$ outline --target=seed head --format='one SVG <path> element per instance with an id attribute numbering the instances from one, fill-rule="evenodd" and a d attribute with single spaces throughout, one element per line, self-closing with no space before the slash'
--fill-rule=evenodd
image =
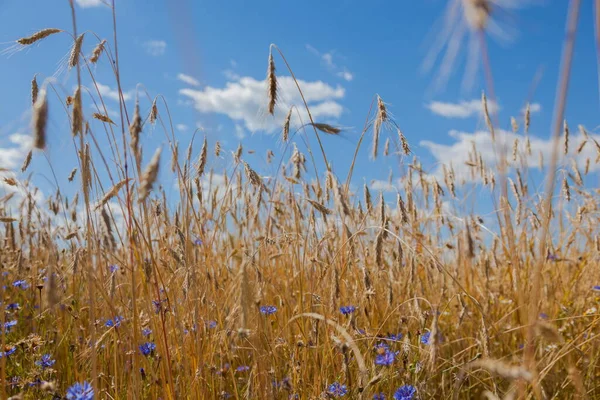
<path id="1" fill-rule="evenodd" d="M 293 108 L 290 108 L 285 118 L 284 123 L 282 135 L 282 140 L 284 143 L 288 141 L 289 137 L 290 124 L 292 112 Z"/>
<path id="2" fill-rule="evenodd" d="M 46 90 L 42 89 L 39 93 L 38 97 L 35 103 L 33 108 L 32 123 L 32 127 L 34 135 L 34 147 L 38 149 L 45 149 L 46 143 L 46 129 L 48 114 L 48 105 L 47 101 Z"/>
<path id="3" fill-rule="evenodd" d="M 30 45 L 49 36 L 62 31 L 62 30 L 54 28 L 48 28 L 41 30 L 28 37 L 21 38 L 17 40 L 17 43 L 25 46 Z"/>
<path id="4" fill-rule="evenodd" d="M 81 52 L 81 49 L 85 33 L 83 33 L 76 38 L 72 48 L 69 60 L 69 67 L 72 68 L 78 65 L 79 61 L 79 56 Z"/>
<path id="5" fill-rule="evenodd" d="M 277 101 L 277 78 L 275 72 L 276 71 L 275 66 L 274 59 L 272 54 L 270 51 L 269 55 L 268 66 L 267 78 L 268 90 L 268 112 L 272 115 L 274 115 L 275 106 Z"/>
<path id="6" fill-rule="evenodd" d="M 141 179 L 139 193 L 139 202 L 143 202 L 147 197 L 151 191 L 154 184 L 157 178 L 158 174 L 161 150 L 162 149 L 158 148 L 143 174 Z"/>
<path id="7" fill-rule="evenodd" d="M 100 56 L 104 50 L 104 48 L 107 42 L 106 40 L 103 40 L 93 49 L 92 54 L 89 59 L 90 62 L 94 64 L 97 63 L 98 60 Z"/>

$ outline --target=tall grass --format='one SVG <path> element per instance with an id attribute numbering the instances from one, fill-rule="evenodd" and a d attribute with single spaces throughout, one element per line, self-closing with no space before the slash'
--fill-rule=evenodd
<path id="1" fill-rule="evenodd" d="M 233 154 L 195 134 L 182 158 L 167 104 L 161 96 L 150 98 L 146 116 L 141 92 L 132 111 L 126 108 L 121 85 L 114 2 L 113 9 L 114 39 L 104 39 L 85 32 L 85 43 L 94 48 L 89 56 L 83 53 L 84 34 L 78 34 L 77 17 L 71 0 L 73 29 L 44 29 L 16 43 L 25 47 L 57 35 L 69 35 L 73 42 L 68 63 L 78 77 L 74 95 L 62 98 L 52 82 L 32 80 L 32 132 L 37 150 L 26 155 L 20 172 L 2 171 L 4 183 L 15 189 L 0 199 L 3 330 L 0 358 L 1 398 L 85 398 L 120 399 L 308 399 L 342 397 L 355 399 L 466 398 L 600 398 L 599 283 L 598 192 L 586 185 L 590 169 L 600 158 L 581 160 L 586 143 L 600 154 L 598 140 L 581 126 L 581 142 L 569 146 L 565 122 L 562 145 L 574 161 L 560 166 L 558 157 L 579 1 L 573 1 L 555 116 L 553 159 L 542 167 L 549 177 L 546 191 L 539 195 L 528 180 L 531 154 L 529 113 L 510 121 L 516 139 L 510 155 L 499 123 L 488 112 L 486 95 L 481 97 L 488 129 L 497 141 L 498 170 L 484 162 L 480 150 L 474 147 L 468 161 L 472 176 L 495 203 L 497 222 L 484 221 L 479 215 L 453 216 L 446 210 L 465 194 L 452 165 L 444 166 L 443 182 L 425 172 L 417 157 L 411 159 L 410 132 L 402 132 L 381 96 L 374 97 L 344 182 L 344 166 L 331 167 L 320 134 L 340 135 L 340 128 L 314 120 L 306 103 L 292 105 L 282 126 L 281 147 L 265 156 L 278 173 L 267 181 L 246 157 L 241 144 Z M 55 177 L 58 188 L 78 178 L 80 188 L 70 201 L 59 190 L 42 202 L 26 175 L 32 159 L 45 155 L 48 115 L 60 116 L 59 101 L 65 105 L 78 162 L 69 177 Z M 352 190 L 354 167 L 363 139 L 372 135 L 371 157 L 396 157 L 400 169 L 407 170 L 394 202 L 365 186 L 360 194 Z M 119 120 L 110 119 L 90 64 L 111 69 L 120 94 Z M 277 74 L 285 68 L 303 91 L 278 46 L 269 47 L 266 107 L 272 115 L 278 104 Z M 483 33 L 490 10 L 486 1 L 464 1 L 466 15 L 474 30 Z M 180 188 L 177 200 L 170 199 L 157 178 L 170 159 L 170 172 Z M 144 147 L 144 135 L 151 124 L 164 134 L 168 147 L 155 149 Z M 292 113 L 304 107 L 310 119 L 299 130 L 289 129 Z M 326 170 L 320 172 L 308 142 L 315 134 Z M 227 157 L 233 167 L 221 172 L 212 168 L 210 146 L 216 157 Z M 109 146 L 102 149 L 97 142 L 104 134 Z M 82 89 L 83 80 L 92 82 L 91 93 Z M 488 69 L 488 90 L 494 86 Z M 193 140 L 203 141 L 199 152 Z"/>

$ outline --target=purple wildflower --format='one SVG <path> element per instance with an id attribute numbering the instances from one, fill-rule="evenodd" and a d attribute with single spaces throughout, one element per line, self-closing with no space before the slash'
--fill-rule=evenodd
<path id="1" fill-rule="evenodd" d="M 356 311 L 356 307 L 351 305 L 349 306 L 344 306 L 340 307 L 340 310 L 343 315 L 348 315 L 353 313 Z"/>
<path id="2" fill-rule="evenodd" d="M 277 310 L 278 309 L 274 306 L 270 306 L 270 305 L 268 306 L 261 306 L 260 308 L 260 312 L 265 315 L 269 315 L 274 314 Z"/>
<path id="3" fill-rule="evenodd" d="M 16 287 L 20 288 L 25 290 L 25 289 L 29 288 L 29 284 L 25 281 L 27 280 L 18 280 L 14 282 L 13 281 L 13 286 Z"/>
<path id="4" fill-rule="evenodd" d="M 152 342 L 146 342 L 139 346 L 139 348 L 141 352 L 144 356 L 149 356 L 156 348 L 156 344 Z"/>
<path id="5" fill-rule="evenodd" d="M 117 316 L 113 319 L 115 320 L 111 319 L 107 320 L 105 324 L 106 327 L 118 327 L 120 326 L 122 321 L 123 321 L 123 317 L 119 316 Z"/>
<path id="6" fill-rule="evenodd" d="M 94 390 L 92 386 L 86 381 L 82 383 L 84 384 L 78 382 L 68 388 L 66 396 L 67 400 L 94 400 Z"/>
<path id="7" fill-rule="evenodd" d="M 52 359 L 50 354 L 44 354 L 41 359 L 41 360 L 35 362 L 36 365 L 41 366 L 43 370 L 44 369 L 52 367 L 55 363 L 56 361 Z"/>
<path id="8" fill-rule="evenodd" d="M 334 397 L 342 397 L 348 393 L 346 385 L 342 385 L 339 383 L 335 382 L 328 387 L 327 393 L 333 396 Z"/>
<path id="9" fill-rule="evenodd" d="M 412 400 L 414 396 L 416 393 L 416 389 L 411 385 L 403 385 L 394 393 L 393 398 L 395 400 Z"/>
<path id="10" fill-rule="evenodd" d="M 389 366 L 393 364 L 395 360 L 395 356 L 399 353 L 390 351 L 386 351 L 382 354 L 378 354 L 376 357 L 375 362 L 376 365 Z"/>

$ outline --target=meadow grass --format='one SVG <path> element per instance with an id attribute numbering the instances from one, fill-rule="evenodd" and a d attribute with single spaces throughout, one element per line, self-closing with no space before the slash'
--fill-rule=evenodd
<path id="1" fill-rule="evenodd" d="M 33 142 L 36 149 L 25 156 L 21 171 L 2 171 L 4 183 L 15 190 L 0 199 L 3 328 L 0 372 L 2 398 L 49 399 L 306 399 L 345 397 L 350 399 L 509 398 L 600 398 L 599 286 L 598 192 L 585 184 L 599 158 L 582 160 L 585 145 L 600 151 L 600 143 L 581 126 L 581 143 L 569 143 L 569 127 L 563 120 L 573 39 L 567 35 L 555 118 L 554 157 L 542 166 L 550 178 L 545 193 L 534 191 L 528 181 L 531 160 L 530 113 L 509 123 L 519 138 L 513 143 L 504 143 L 485 95 L 481 96 L 486 124 L 497 145 L 497 166 L 486 165 L 477 147 L 468 158 L 473 178 L 498 207 L 491 225 L 477 215 L 453 216 L 446 204 L 460 201 L 463 194 L 452 165 L 445 166 L 443 183 L 426 173 L 410 148 L 410 134 L 402 132 L 381 96 L 375 96 L 353 158 L 357 158 L 364 139 L 372 138 L 370 158 L 395 157 L 405 174 L 394 202 L 382 193 L 353 188 L 354 162 L 347 168 L 331 165 L 321 135 L 340 135 L 340 128 L 313 119 L 306 103 L 293 105 L 284 120 L 279 146 L 264 157 L 278 172 L 267 181 L 247 159 L 241 145 L 232 154 L 196 133 L 182 156 L 164 98 L 153 97 L 146 116 L 138 99 L 133 110 L 127 110 L 120 82 L 117 42 L 79 32 L 73 3 L 73 31 L 51 28 L 17 40 L 19 46 L 41 45 L 53 35 L 70 35 L 73 42 L 67 64 L 79 82 L 72 96 L 60 97 L 52 81 L 31 81 Z M 59 115 L 61 102 L 69 120 L 78 164 L 68 177 L 57 177 L 57 187 L 78 179 L 79 189 L 71 201 L 58 190 L 41 202 L 27 175 L 31 160 L 45 154 L 49 113 Z M 112 69 L 121 96 L 119 118 L 112 119 L 97 88 L 91 64 Z M 278 104 L 277 66 L 296 79 L 282 52 L 273 44 L 269 50 L 265 109 L 272 115 Z M 468 21 L 476 32 L 484 31 L 490 9 L 485 1 L 464 1 Z M 170 200 L 156 177 L 170 167 L 179 189 L 178 201 Z M 151 128 L 164 133 L 168 147 L 144 150 L 143 133 Z M 210 166 L 210 156 L 231 158 L 231 167 L 221 175 Z M 304 107 L 309 119 L 299 130 L 290 129 L 291 115 Z M 572 164 L 559 165 L 558 153 L 573 154 Z M 573 0 L 570 21 L 576 20 L 579 2 Z M 91 81 L 91 93 L 82 91 L 82 80 Z M 317 153 L 308 144 L 308 137 L 318 139 Z M 81 52 L 83 44 L 95 47 L 89 56 Z M 106 135 L 108 148 L 97 145 L 100 135 Z M 98 109 L 87 115 L 91 103 Z M 198 153 L 193 139 L 202 143 Z"/>

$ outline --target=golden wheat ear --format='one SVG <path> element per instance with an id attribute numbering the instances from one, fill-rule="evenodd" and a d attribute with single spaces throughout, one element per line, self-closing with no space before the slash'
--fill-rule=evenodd
<path id="1" fill-rule="evenodd" d="M 21 38 L 16 41 L 19 45 L 26 46 L 33 44 L 50 36 L 63 31 L 61 29 L 53 28 L 46 28 L 37 32 L 30 36 Z"/>
<path id="2" fill-rule="evenodd" d="M 277 100 L 277 81 L 275 64 L 273 56 L 271 49 L 269 53 L 267 76 L 268 94 L 268 110 L 269 114 L 274 115 L 275 108 Z"/>

